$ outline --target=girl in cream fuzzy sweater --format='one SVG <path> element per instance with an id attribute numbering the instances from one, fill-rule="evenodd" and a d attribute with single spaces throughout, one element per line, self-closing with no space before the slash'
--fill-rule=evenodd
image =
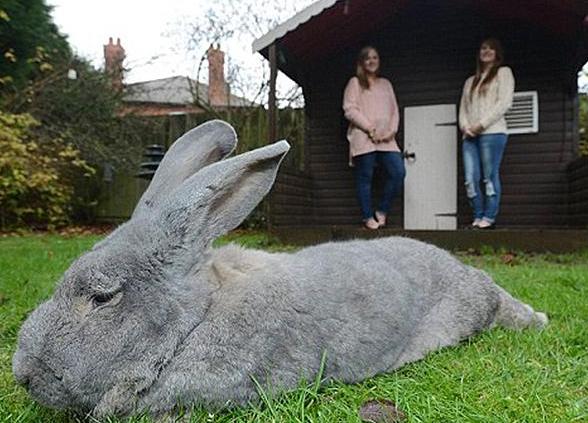
<path id="1" fill-rule="evenodd" d="M 464 85 L 460 104 L 459 117 L 460 128 L 463 134 L 463 142 L 462 146 L 465 177 L 466 193 L 473 211 L 472 227 L 478 229 L 494 229 L 500 205 L 501 185 L 499 174 L 500 165 L 507 140 L 507 128 L 504 116 L 512 104 L 515 83 L 511 68 L 502 65 L 503 59 L 503 51 L 498 39 L 487 39 L 482 42 L 478 55 L 476 74 L 467 79 Z"/>

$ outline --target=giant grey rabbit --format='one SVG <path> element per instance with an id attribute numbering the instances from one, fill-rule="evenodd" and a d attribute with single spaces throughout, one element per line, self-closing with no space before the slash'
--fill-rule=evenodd
<path id="1" fill-rule="evenodd" d="M 238 226 L 269 191 L 289 146 L 284 140 L 228 159 L 236 144 L 236 134 L 230 125 L 215 119 L 188 132 L 173 144 L 129 220 L 75 261 L 65 273 L 53 296 L 32 312 L 21 328 L 12 367 L 16 379 L 41 403 L 53 408 L 78 410 L 100 416 L 148 412 L 158 416 L 172 411 L 177 404 L 211 407 L 245 404 L 258 398 L 257 382 L 272 393 L 297 387 L 301 379 L 315 379 L 325 356 L 323 379 L 355 382 L 423 358 L 428 352 L 457 343 L 473 334 L 497 325 L 510 328 L 543 327 L 548 318 L 510 296 L 484 272 L 463 264 L 443 249 L 411 239 L 396 237 L 366 241 L 332 242 L 291 253 L 269 253 L 230 245 L 218 248 L 210 246 L 217 237 Z"/>

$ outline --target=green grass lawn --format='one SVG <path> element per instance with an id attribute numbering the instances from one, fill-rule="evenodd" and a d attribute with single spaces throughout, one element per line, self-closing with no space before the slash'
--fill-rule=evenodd
<path id="1" fill-rule="evenodd" d="M 359 422 L 358 410 L 362 403 L 372 398 L 393 400 L 412 422 L 588 422 L 588 251 L 570 255 L 513 255 L 486 251 L 483 255 L 459 254 L 463 260 L 488 271 L 500 285 L 517 297 L 549 315 L 551 324 L 544 330 L 516 332 L 498 329 L 483 334 L 453 348 L 448 348 L 432 354 L 425 360 L 404 367 L 393 373 L 379 376 L 355 385 L 332 383 L 320 386 L 315 383 L 301 384 L 300 389 L 277 398 L 268 398 L 260 405 L 212 414 L 204 410 L 194 410 L 190 421 L 198 422 Z M 54 422 L 95 421 L 75 414 L 49 410 L 34 403 L 14 381 L 11 371 L 11 357 L 14 352 L 18 330 L 26 315 L 51 294 L 61 275 L 75 257 L 92 246 L 100 238 L 96 236 L 61 237 L 54 235 L 31 236 L 0 238 L 0 422 Z M 244 243 L 254 248 L 287 249 L 262 234 L 231 235 L 230 241 Z M 149 422 L 148 417 L 130 419 L 134 422 Z"/>

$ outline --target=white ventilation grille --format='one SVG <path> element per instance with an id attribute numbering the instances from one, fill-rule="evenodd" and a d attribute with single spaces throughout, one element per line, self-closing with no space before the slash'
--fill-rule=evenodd
<path id="1" fill-rule="evenodd" d="M 513 104 L 506 114 L 505 117 L 509 134 L 536 133 L 538 132 L 538 96 L 537 91 L 527 91 L 523 92 L 514 92 Z"/>

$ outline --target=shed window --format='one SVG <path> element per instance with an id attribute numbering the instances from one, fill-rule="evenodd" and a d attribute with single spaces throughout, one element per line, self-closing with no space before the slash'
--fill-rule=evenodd
<path id="1" fill-rule="evenodd" d="M 513 104 L 506 114 L 505 117 L 509 134 L 538 133 L 538 95 L 537 91 L 525 91 L 523 92 L 514 92 Z"/>

